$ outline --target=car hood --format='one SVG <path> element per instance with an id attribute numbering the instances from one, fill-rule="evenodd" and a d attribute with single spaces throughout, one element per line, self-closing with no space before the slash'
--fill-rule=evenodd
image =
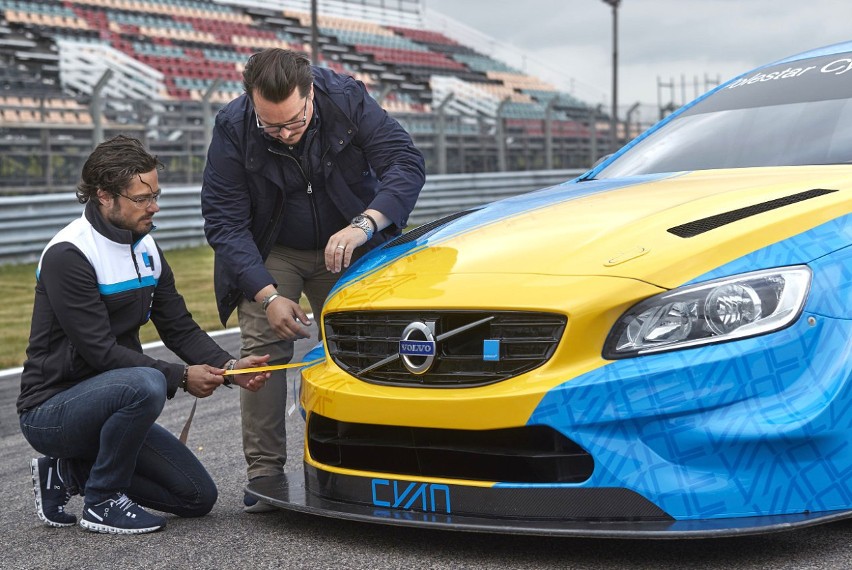
<path id="1" fill-rule="evenodd" d="M 455 274 L 523 274 L 549 276 L 606 276 L 635 279 L 664 288 L 674 288 L 735 259 L 852 212 L 852 166 L 811 166 L 720 170 L 618 180 L 575 181 L 495 203 L 461 217 L 413 240 L 404 236 L 367 256 L 342 283 L 370 274 L 391 272 L 395 277 Z M 810 259 L 790 259 L 790 263 L 804 263 Z M 827 254 L 816 250 L 811 257 Z"/>

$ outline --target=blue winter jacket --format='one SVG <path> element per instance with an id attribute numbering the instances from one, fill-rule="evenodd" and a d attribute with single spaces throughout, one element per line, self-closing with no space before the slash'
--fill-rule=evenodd
<path id="1" fill-rule="evenodd" d="M 265 285 L 277 284 L 263 264 L 279 234 L 286 203 L 280 153 L 276 154 L 270 141 L 257 129 L 252 101 L 244 94 L 224 107 L 217 115 L 204 173 L 201 197 L 205 236 L 215 252 L 214 285 L 220 319 L 224 325 L 243 295 L 250 300 Z M 400 233 L 405 226 L 425 181 L 425 162 L 408 133 L 371 98 L 362 82 L 323 68 L 314 68 L 314 103 L 322 125 L 308 151 L 312 155 L 306 158 L 322 172 L 312 172 L 313 177 L 321 175 L 330 198 L 346 221 L 369 208 L 382 212 L 393 224 L 375 235 L 366 247 L 373 247 Z"/>

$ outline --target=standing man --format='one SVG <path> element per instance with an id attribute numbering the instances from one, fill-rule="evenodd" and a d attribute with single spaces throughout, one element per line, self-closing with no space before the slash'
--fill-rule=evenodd
<path id="1" fill-rule="evenodd" d="M 264 365 L 269 355 L 234 360 L 197 326 L 176 289 L 174 275 L 151 235 L 154 215 L 159 211 L 158 161 L 135 139 L 119 136 L 98 145 L 84 165 L 76 197 L 85 205 L 84 214 L 60 231 L 46 246 L 38 265 L 31 331 L 17 405 L 22 433 L 33 448 L 47 456 L 31 461 L 37 515 L 51 527 L 73 526 L 77 518 L 63 510 L 73 494 L 86 494 L 80 526 L 93 532 L 135 534 L 157 531 L 167 525 L 164 517 L 147 512 L 139 505 L 190 518 L 207 514 L 217 499 L 217 487 L 193 453 L 169 432 L 155 423 L 166 401 L 180 389 L 197 397 L 206 397 L 223 384 L 229 385 L 224 370 Z M 151 319 L 165 345 L 190 365 L 171 363 L 143 355 L 138 328 Z M 269 374 L 231 376 L 239 386 L 253 392 L 262 387 Z"/>
<path id="2" fill-rule="evenodd" d="M 225 106 L 218 114 L 204 174 L 202 205 L 207 240 L 215 251 L 215 288 L 220 317 L 224 325 L 236 307 L 238 313 L 243 355 L 271 354 L 271 364 L 288 363 L 293 356 L 293 340 L 308 337 L 309 319 L 298 303 L 304 291 L 316 318 L 341 271 L 364 252 L 402 232 L 425 181 L 425 161 L 406 131 L 377 104 L 361 82 L 324 68 L 313 67 L 304 55 L 284 49 L 267 49 L 250 57 L 243 72 L 245 93 Z M 241 392 L 243 444 L 249 479 L 282 474 L 286 460 L 285 414 L 286 382 L 273 382 L 262 395 Z M 261 512 L 272 508 L 247 495 L 244 500 L 246 512 Z"/>

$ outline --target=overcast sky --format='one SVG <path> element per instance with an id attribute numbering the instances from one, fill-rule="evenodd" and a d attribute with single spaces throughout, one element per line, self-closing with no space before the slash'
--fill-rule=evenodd
<path id="1" fill-rule="evenodd" d="M 622 0 L 618 13 L 619 75 L 618 89 L 620 108 L 638 102 L 656 105 L 658 98 L 657 79 L 675 83 L 675 102 L 683 104 L 681 83 L 686 83 L 686 101 L 694 98 L 696 76 L 700 92 L 704 91 L 705 77 L 724 81 L 760 65 L 806 50 L 852 39 L 852 0 Z M 610 105 L 612 77 L 612 8 L 600 0 L 422 0 L 426 8 L 441 12 L 505 43 L 519 47 L 530 54 L 530 59 L 550 69 L 552 83 L 588 102 Z M 672 100 L 672 90 L 664 87 L 662 94 L 663 105 Z"/>

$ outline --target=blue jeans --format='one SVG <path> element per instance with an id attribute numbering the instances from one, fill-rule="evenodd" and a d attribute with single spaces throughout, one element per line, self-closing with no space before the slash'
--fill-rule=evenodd
<path id="1" fill-rule="evenodd" d="M 23 435 L 33 448 L 44 455 L 62 459 L 63 477 L 70 488 L 84 492 L 86 504 L 96 504 L 121 491 L 143 506 L 185 517 L 203 516 L 211 510 L 217 499 L 217 489 L 209 474 L 190 450 L 168 431 L 155 423 L 166 401 L 166 379 L 160 371 L 152 368 L 136 367 L 108 371 L 79 383 L 20 415 L 20 424 Z"/>

